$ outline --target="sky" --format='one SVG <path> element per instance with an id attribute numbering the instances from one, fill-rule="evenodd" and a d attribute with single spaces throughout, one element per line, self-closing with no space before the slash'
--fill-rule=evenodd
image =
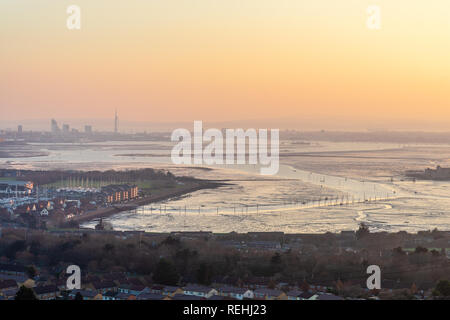
<path id="1" fill-rule="evenodd" d="M 201 120 L 206 122 L 259 123 L 276 128 L 285 126 L 298 129 L 328 129 L 357 130 L 367 128 L 418 130 L 446 130 L 450 123 L 450 4 L 449 0 L 308 0 L 126 0 L 1 0 L 0 5 L 0 123 L 16 123 L 47 119 L 112 119 L 116 108 L 123 123 L 148 122 L 173 122 Z M 81 30 L 70 30 L 66 27 L 67 7 L 74 4 L 81 8 Z M 368 5 L 378 5 L 381 10 L 381 29 L 375 30 L 367 28 Z"/>

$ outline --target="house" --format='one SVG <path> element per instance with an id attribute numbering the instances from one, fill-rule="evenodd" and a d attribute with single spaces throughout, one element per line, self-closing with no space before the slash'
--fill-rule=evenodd
<path id="1" fill-rule="evenodd" d="M 18 285 L 19 286 L 23 284 L 27 281 L 28 277 L 24 275 L 25 276 L 17 275 L 13 275 L 0 273 L 0 280 L 15 280 Z"/>
<path id="2" fill-rule="evenodd" d="M 135 185 L 130 185 L 125 184 L 121 185 L 112 185 L 106 186 L 101 188 L 101 193 L 104 199 L 103 201 L 107 203 L 117 203 L 122 201 L 126 201 L 137 198 L 139 193 L 139 188 Z"/>
<path id="3" fill-rule="evenodd" d="M 290 290 L 287 294 L 288 300 L 305 300 L 302 298 L 302 294 L 305 292 L 298 290 Z"/>
<path id="4" fill-rule="evenodd" d="M 231 286 L 227 286 L 219 289 L 219 295 L 224 297 L 228 297 L 239 300 L 248 299 L 252 299 L 254 298 L 254 294 L 252 290 L 244 288 L 233 287 Z"/>
<path id="5" fill-rule="evenodd" d="M 36 297 L 40 300 L 48 300 L 55 299 L 58 293 L 59 293 L 59 289 L 54 285 L 47 285 L 45 286 L 39 286 L 34 288 L 34 293 L 35 291 Z"/>
<path id="6" fill-rule="evenodd" d="M 149 293 L 142 293 L 135 298 L 138 300 L 162 300 L 167 296 L 161 295 L 163 294 Z"/>
<path id="7" fill-rule="evenodd" d="M 183 294 L 184 292 L 182 288 L 174 286 L 165 286 L 156 284 L 147 289 L 148 293 L 159 294 L 165 296 L 172 296 L 176 294 Z"/>
<path id="8" fill-rule="evenodd" d="M 321 300 L 325 301 L 334 300 L 344 300 L 344 298 L 334 295 L 330 293 L 319 293 L 314 296 L 315 298 L 309 300 Z"/>
<path id="9" fill-rule="evenodd" d="M 0 291 L 1 294 L 5 299 L 10 300 L 14 299 L 16 294 L 19 289 L 17 288 L 14 288 L 10 289 L 5 289 Z"/>
<path id="10" fill-rule="evenodd" d="M 184 294 L 184 290 L 182 288 L 174 286 L 164 286 L 161 292 L 160 293 L 165 296 L 173 296 L 176 294 Z"/>
<path id="11" fill-rule="evenodd" d="M 118 287 L 118 292 L 120 293 L 131 294 L 136 296 L 142 293 L 144 290 L 149 291 L 149 288 L 141 284 L 123 284 Z"/>
<path id="12" fill-rule="evenodd" d="M 0 264 L 0 273 L 8 275 L 21 276 L 25 276 L 27 272 L 27 268 L 23 266 L 19 265 L 9 264 Z"/>
<path id="13" fill-rule="evenodd" d="M 172 297 L 167 297 L 163 299 L 166 300 L 205 300 L 205 297 L 201 297 L 193 295 L 180 294 L 176 294 Z"/>
<path id="14" fill-rule="evenodd" d="M 152 285 L 149 289 L 149 293 L 162 294 L 163 290 L 164 290 L 164 286 L 162 285 Z"/>
<path id="15" fill-rule="evenodd" d="M 300 294 L 299 294 L 298 298 L 300 298 L 297 300 L 311 300 L 315 299 L 316 294 L 309 291 L 305 291 Z"/>
<path id="16" fill-rule="evenodd" d="M 214 295 L 209 298 L 208 299 L 208 300 L 215 301 L 229 300 L 233 300 L 234 299 L 227 297 L 218 295 Z"/>
<path id="17" fill-rule="evenodd" d="M 102 296 L 102 300 L 118 300 L 116 299 L 117 293 L 118 292 L 109 291 L 105 293 Z"/>
<path id="18" fill-rule="evenodd" d="M 80 293 L 81 297 L 82 295 L 83 300 L 102 300 L 102 295 L 97 292 L 93 290 L 72 290 L 69 294 L 69 298 L 71 299 L 75 299 L 77 293 Z"/>
<path id="19" fill-rule="evenodd" d="M 32 181 L 27 181 L 5 180 L 2 180 L 0 184 L 0 194 L 4 195 L 5 196 L 23 196 L 21 197 L 27 196 L 31 194 L 34 186 Z"/>
<path id="20" fill-rule="evenodd" d="M 257 298 L 267 300 L 287 300 L 287 295 L 283 291 L 275 289 L 261 288 L 254 290 L 254 298 Z"/>
<path id="21" fill-rule="evenodd" d="M 203 298 L 208 298 L 214 295 L 218 295 L 218 291 L 210 287 L 201 286 L 197 285 L 189 285 L 183 288 L 185 296 L 186 295 L 195 296 Z"/>
<path id="22" fill-rule="evenodd" d="M 119 292 L 119 293 L 116 294 L 115 299 L 116 300 L 120 300 L 124 301 L 127 300 L 136 300 L 136 296 L 132 294 L 128 294 Z"/>
<path id="23" fill-rule="evenodd" d="M 15 289 L 18 287 L 16 281 L 15 281 L 11 279 L 6 279 L 8 280 L 0 280 L 0 291 L 6 290 Z"/>
<path id="24" fill-rule="evenodd" d="M 328 288 L 326 286 L 316 285 L 310 285 L 310 289 L 311 289 L 316 292 L 326 292 Z"/>

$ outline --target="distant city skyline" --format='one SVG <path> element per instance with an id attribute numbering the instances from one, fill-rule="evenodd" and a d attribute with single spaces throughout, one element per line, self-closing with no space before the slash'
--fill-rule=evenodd
<path id="1" fill-rule="evenodd" d="M 78 0 L 82 22 L 80 30 L 67 30 L 66 25 L 66 3 L 55 1 L 5 0 L 0 3 L 0 45 L 0 126 L 16 127 L 20 124 L 27 128 L 26 120 L 37 121 L 54 118 L 64 124 L 71 119 L 99 119 L 99 124 L 92 122 L 94 128 L 114 130 L 114 109 L 119 109 L 121 130 L 133 130 L 133 123 L 215 122 L 225 121 L 241 128 L 242 123 L 267 122 L 270 127 L 306 129 L 350 130 L 381 129 L 404 130 L 444 130 L 450 126 L 450 28 L 448 16 L 450 5 L 447 0 L 437 0 L 431 5 L 421 0 L 376 1 L 382 11 L 382 26 L 380 30 L 371 30 L 366 26 L 368 1 L 346 0 L 288 1 L 263 0 L 237 1 L 191 1 L 185 0 L 162 2 L 131 0 L 127 2 Z"/>
<path id="2" fill-rule="evenodd" d="M 399 120 L 388 119 L 382 123 L 375 123 L 369 124 L 363 123 L 359 126 L 348 126 L 344 119 L 313 121 L 309 117 L 302 120 L 273 119 L 220 121 L 211 121 L 205 122 L 208 127 L 235 128 L 239 127 L 250 128 L 262 127 L 267 128 L 274 124 L 282 130 L 313 131 L 318 131 L 322 130 L 331 131 L 346 131 L 350 132 L 379 131 L 412 131 L 435 132 L 450 132 L 450 128 L 444 120 L 440 123 L 434 122 L 429 122 L 416 120 L 415 122 L 403 122 Z M 117 131 L 120 133 L 126 133 L 164 131 L 169 131 L 181 127 L 187 127 L 192 126 L 192 122 L 188 121 L 174 121 L 160 122 L 121 120 L 121 124 Z M 84 133 L 85 126 L 91 126 L 92 131 L 115 132 L 115 123 L 114 116 L 110 118 L 89 119 L 75 118 L 55 118 L 62 131 L 62 125 L 67 124 L 71 130 L 74 129 Z M 51 131 L 50 126 L 50 119 L 18 120 L 10 120 L 0 119 L 0 130 L 17 131 L 20 125 L 22 131 Z"/>

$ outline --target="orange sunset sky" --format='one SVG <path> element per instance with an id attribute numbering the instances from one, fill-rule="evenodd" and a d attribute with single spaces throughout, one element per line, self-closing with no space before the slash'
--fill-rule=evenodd
<path id="1" fill-rule="evenodd" d="M 301 130 L 306 118 L 309 129 L 320 128 L 360 129 L 372 126 L 389 129 L 403 129 L 446 130 L 450 123 L 450 1 L 446 0 L 291 0 L 70 0 L 1 0 L 0 8 L 0 122 L 19 123 L 23 120 L 55 119 L 97 119 L 112 118 L 115 108 L 119 109 L 121 121 L 142 121 L 161 122 L 201 120 L 205 121 L 272 120 L 275 127 L 299 125 Z M 81 9 L 81 30 L 68 30 L 66 26 L 66 7 L 76 3 Z M 373 3 L 381 7 L 381 30 L 370 30 L 366 25 L 367 7 Z"/>

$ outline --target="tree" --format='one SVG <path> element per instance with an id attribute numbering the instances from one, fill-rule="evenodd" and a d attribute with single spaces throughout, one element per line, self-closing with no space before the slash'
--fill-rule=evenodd
<path id="1" fill-rule="evenodd" d="M 361 239 L 366 236 L 370 234 L 370 231 L 368 227 L 365 223 L 362 222 L 359 226 L 359 228 L 356 232 L 356 235 L 357 239 Z"/>
<path id="2" fill-rule="evenodd" d="M 275 289 L 276 287 L 276 283 L 275 281 L 271 279 L 268 283 L 267 286 L 267 288 L 271 289 Z"/>
<path id="3" fill-rule="evenodd" d="M 281 264 L 282 260 L 281 261 L 281 256 L 278 252 L 274 254 L 271 259 L 271 264 L 276 265 L 277 265 Z"/>
<path id="4" fill-rule="evenodd" d="M 12 259 L 14 259 L 17 252 L 18 252 L 22 251 L 26 249 L 26 242 L 23 240 L 16 240 L 7 247 L 6 250 L 5 254 L 7 258 Z"/>
<path id="5" fill-rule="evenodd" d="M 420 246 L 419 246 L 415 248 L 415 253 L 419 254 L 422 253 L 427 253 L 428 251 L 428 249 L 424 247 Z"/>
<path id="6" fill-rule="evenodd" d="M 307 292 L 311 289 L 310 288 L 309 284 L 305 281 L 302 281 L 304 282 L 300 285 L 300 289 L 305 292 Z"/>
<path id="7" fill-rule="evenodd" d="M 272 275 L 276 273 L 281 272 L 283 268 L 282 267 L 282 259 L 281 255 L 277 252 L 271 257 L 270 264 L 270 272 Z"/>
<path id="8" fill-rule="evenodd" d="M 450 281 L 446 280 L 440 280 L 433 291 L 433 296 L 444 297 L 450 297 Z"/>
<path id="9" fill-rule="evenodd" d="M 434 249 L 430 251 L 433 257 L 438 257 L 442 254 L 437 250 Z"/>
<path id="10" fill-rule="evenodd" d="M 38 300 L 33 290 L 22 285 L 16 294 L 15 299 L 16 300 Z"/>
<path id="11" fill-rule="evenodd" d="M 180 243 L 180 239 L 170 236 L 169 236 L 160 244 L 171 246 L 179 246 L 181 242 Z"/>
<path id="12" fill-rule="evenodd" d="M 36 256 L 39 255 L 41 248 L 41 243 L 39 241 L 35 240 L 33 240 L 30 245 L 29 250 L 29 252 Z"/>
<path id="13" fill-rule="evenodd" d="M 179 279 L 179 275 L 173 264 L 168 261 L 164 260 L 166 259 L 161 259 L 158 263 L 156 267 L 156 269 L 153 275 L 153 280 L 157 283 L 168 285 L 175 285 L 177 284 Z"/>
<path id="14" fill-rule="evenodd" d="M 37 273 L 35 268 L 33 268 L 35 267 L 31 265 L 27 267 L 27 274 L 29 278 L 33 279 L 36 275 Z"/>
<path id="15" fill-rule="evenodd" d="M 211 283 L 212 279 L 212 269 L 207 263 L 203 262 L 200 265 L 198 270 L 197 271 L 197 281 L 201 284 L 205 285 L 209 285 Z"/>
<path id="16" fill-rule="evenodd" d="M 115 248 L 113 244 L 108 243 L 104 245 L 103 250 L 108 254 L 112 252 L 112 250 L 113 252 Z"/>
<path id="17" fill-rule="evenodd" d="M 406 252 L 400 247 L 396 247 L 398 248 L 394 248 L 393 251 L 393 252 L 395 255 L 404 256 L 406 255 Z"/>
<path id="18" fill-rule="evenodd" d="M 77 292 L 75 296 L 74 300 L 83 300 L 83 297 L 80 292 Z"/>

